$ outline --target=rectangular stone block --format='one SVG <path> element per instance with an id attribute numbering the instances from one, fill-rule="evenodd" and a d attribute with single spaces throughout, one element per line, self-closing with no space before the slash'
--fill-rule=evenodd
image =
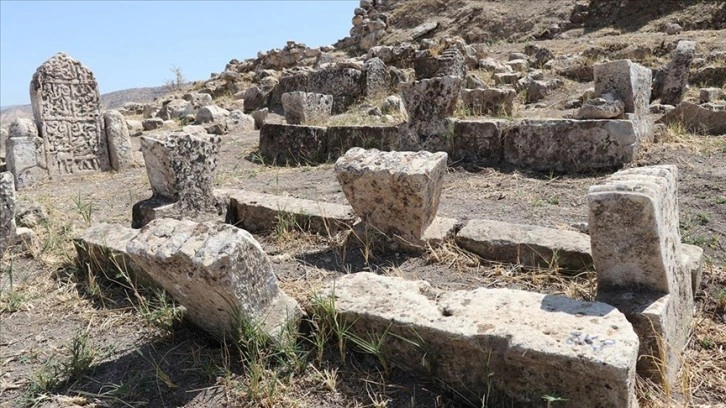
<path id="1" fill-rule="evenodd" d="M 459 246 L 478 255 L 487 260 L 519 264 L 528 267 L 556 267 L 573 271 L 580 271 L 592 266 L 592 258 L 590 252 L 590 240 L 587 235 L 578 232 L 552 229 L 538 226 L 514 224 L 499 221 L 475 219 L 470 221 L 456 234 L 456 241 Z"/>
<path id="2" fill-rule="evenodd" d="M 383 151 L 389 151 L 397 148 L 399 129 L 397 126 L 331 126 L 327 128 L 328 156 L 332 159 L 336 159 L 344 154 L 350 149 L 354 147 L 359 147 L 367 149 L 377 149 Z"/>
<path id="3" fill-rule="evenodd" d="M 505 125 L 511 122 L 504 120 L 488 119 L 486 120 L 455 120 L 453 123 L 453 140 L 451 153 L 453 160 L 463 160 L 473 162 L 481 162 L 494 165 L 500 163 L 503 158 L 503 150 L 501 130 Z"/>
<path id="4" fill-rule="evenodd" d="M 333 99 L 332 95 L 296 91 L 282 94 L 281 99 L 284 111 L 286 121 L 288 124 L 311 125 L 317 124 L 319 125 L 323 124 L 330 118 L 333 103 Z"/>
<path id="5" fill-rule="evenodd" d="M 0 175 L 0 260 L 3 258 L 8 247 L 12 245 L 16 234 L 15 211 L 16 204 L 15 191 L 15 184 L 13 176 L 10 172 L 2 172 Z"/>
<path id="6" fill-rule="evenodd" d="M 600 184 L 591 187 L 588 194 L 589 210 L 589 228 L 591 239 L 593 259 L 598 273 L 599 289 L 607 291 L 616 288 L 628 288 L 639 287 L 649 291 L 669 293 L 679 284 L 676 270 L 680 248 L 677 193 L 677 167 L 671 165 L 635 168 L 619 171 Z"/>
<path id="7" fill-rule="evenodd" d="M 261 126 L 259 146 L 260 153 L 266 161 L 279 165 L 286 164 L 314 164 L 326 162 L 328 149 L 327 129 L 322 127 L 265 123 Z"/>
<path id="8" fill-rule="evenodd" d="M 595 97 L 599 97 L 607 93 L 611 93 L 618 99 L 623 101 L 626 113 L 633 113 L 641 117 L 649 114 L 650 99 L 652 84 L 652 71 L 646 67 L 628 60 L 619 60 L 601 64 L 594 65 Z"/>
<path id="9" fill-rule="evenodd" d="M 557 405 L 567 408 L 632 408 L 638 406 L 635 394 L 635 370 L 639 341 L 632 327 L 623 314 L 613 307 L 603 303 L 578 301 L 563 297 L 515 290 L 479 288 L 471 291 L 441 292 L 422 281 L 413 281 L 361 272 L 341 277 L 325 287 L 319 297 L 334 296 L 336 309 L 343 322 L 351 325 L 350 332 L 358 337 L 382 342 L 382 359 L 387 363 L 427 379 L 471 404 L 485 400 L 492 406 L 546 406 L 545 395 L 563 398 Z"/>
<path id="10" fill-rule="evenodd" d="M 251 232 L 259 232 L 273 230 L 279 222 L 285 222 L 290 224 L 291 228 L 298 228 L 303 230 L 321 234 L 332 234 L 350 227 L 355 222 L 356 217 L 351 206 L 296 198 L 239 190 L 229 195 L 229 206 L 226 218 L 226 222 Z"/>
<path id="11" fill-rule="evenodd" d="M 632 161 L 638 144 L 637 134 L 633 122 L 625 120 L 581 120 L 559 119 L 534 119 L 519 121 L 503 132 L 503 154 L 505 162 L 527 169 L 542 171 L 574 172 L 605 168 L 615 168 Z"/>
<path id="12" fill-rule="evenodd" d="M 447 166 L 447 153 L 431 153 L 423 151 L 415 152 L 381 152 L 375 149 L 353 148 L 336 161 L 335 168 L 336 177 L 355 212 L 366 223 L 383 234 L 392 237 L 398 235 L 405 239 L 419 240 L 436 215 Z"/>

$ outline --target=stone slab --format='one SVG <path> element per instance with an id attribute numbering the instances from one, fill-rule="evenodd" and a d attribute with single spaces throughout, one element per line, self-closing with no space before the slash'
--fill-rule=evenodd
<path id="1" fill-rule="evenodd" d="M 504 120 L 490 119 L 482 120 L 472 119 L 462 120 L 460 119 L 453 122 L 454 132 L 451 153 L 453 160 L 464 160 L 470 162 L 479 162 L 494 165 L 499 163 L 503 160 L 502 130 L 510 121 Z"/>
<path id="2" fill-rule="evenodd" d="M 470 221 L 456 234 L 456 241 L 459 246 L 478 255 L 487 260 L 519 264 L 528 267 L 556 267 L 571 271 L 580 271 L 592 266 L 592 258 L 590 252 L 590 240 L 588 235 L 572 231 L 554 229 L 537 226 L 507 223 L 499 221 L 475 219 Z"/>
<path id="3" fill-rule="evenodd" d="M 318 296 L 334 296 L 338 316 L 351 325 L 351 333 L 363 338 L 382 339 L 382 358 L 390 364 L 427 379 L 472 404 L 486 399 L 490 404 L 544 406 L 543 395 L 555 395 L 564 399 L 558 405 L 568 408 L 628 408 L 637 407 L 634 387 L 638 339 L 626 317 L 612 306 L 603 303 L 576 301 L 568 298 L 515 290 L 479 288 L 471 291 L 439 292 L 423 281 L 414 281 L 362 272 L 341 277 L 328 285 Z"/>
<path id="4" fill-rule="evenodd" d="M 13 176 L 10 172 L 2 172 L 0 175 L 0 260 L 4 257 L 6 251 L 12 244 L 15 238 L 16 232 L 15 211 L 16 205 L 15 188 L 15 184 Z"/>
<path id="5" fill-rule="evenodd" d="M 540 171 L 581 172 L 596 169 L 605 169 L 616 168 L 632 161 L 639 144 L 635 126 L 631 120 L 581 120 L 559 119 L 533 119 L 516 122 L 503 133 L 503 152 L 504 161 L 519 167 Z"/>
<path id="6" fill-rule="evenodd" d="M 726 135 L 726 110 L 716 110 L 697 105 L 691 102 L 684 101 L 673 110 L 664 115 L 658 122 L 668 124 L 681 124 L 685 126 L 688 131 L 699 134 Z"/>
<path id="7" fill-rule="evenodd" d="M 650 100 L 653 75 L 651 70 L 646 67 L 628 60 L 619 60 L 601 64 L 594 65 L 595 98 L 610 93 L 616 98 L 624 102 L 624 108 L 626 113 L 633 113 L 639 116 L 647 115 L 649 111 Z"/>
<path id="8" fill-rule="evenodd" d="M 293 224 L 295 228 L 320 234 L 332 234 L 351 227 L 357 218 L 350 206 L 269 194 L 240 190 L 229 195 L 229 206 L 226 218 L 226 222 L 254 233 L 274 230 L 281 218 L 286 222 Z"/>

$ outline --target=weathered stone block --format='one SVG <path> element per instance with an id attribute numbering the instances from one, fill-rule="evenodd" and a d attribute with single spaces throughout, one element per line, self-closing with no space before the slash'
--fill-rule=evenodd
<path id="1" fill-rule="evenodd" d="M 11 123 L 9 130 L 9 137 L 6 143 L 7 150 L 6 163 L 8 171 L 12 173 L 15 180 L 15 188 L 19 190 L 29 186 L 46 178 L 48 175 L 47 171 L 42 164 L 46 162 L 38 156 L 42 150 L 42 139 L 38 137 L 38 131 L 34 121 L 30 119 L 18 118 Z"/>
<path id="2" fill-rule="evenodd" d="M 308 125 L 325 123 L 329 118 L 331 114 L 333 101 L 332 95 L 328 95 L 303 92 L 290 92 L 282 94 L 282 103 L 286 120 L 288 124 Z"/>
<path id="3" fill-rule="evenodd" d="M 632 121 L 622 120 L 589 120 L 549 119 L 531 119 L 516 123 L 504 132 L 503 141 L 504 161 L 525 168 L 542 171 L 554 171 L 575 172 L 603 168 L 614 168 L 632 161 L 638 144 L 636 130 Z"/>
<path id="4" fill-rule="evenodd" d="M 503 158 L 503 150 L 501 129 L 511 122 L 504 120 L 491 119 L 489 120 L 465 120 L 459 119 L 454 122 L 454 132 L 451 153 L 452 157 L 456 160 L 462 160 L 477 162 L 483 162 L 489 164 L 497 164 L 501 162 Z"/>
<path id="5" fill-rule="evenodd" d="M 573 231 L 561 230 L 529 225 L 513 224 L 499 221 L 475 219 L 470 221 L 457 233 L 456 241 L 459 246 L 478 255 L 487 260 L 520 264 L 526 267 L 554 267 L 572 271 L 580 271 L 592 266 L 592 257 L 590 253 L 590 240 L 588 235 Z"/>
<path id="6" fill-rule="evenodd" d="M 335 162 L 335 170 L 336 176 L 346 197 L 358 216 L 371 226 L 390 236 L 399 235 L 403 237 L 419 240 L 436 215 L 443 184 L 443 177 L 446 172 L 447 154 L 442 152 L 436 153 L 422 152 L 382 152 L 375 149 L 367 150 L 360 148 L 353 148 Z"/>
<path id="7" fill-rule="evenodd" d="M 600 184 L 591 187 L 588 194 L 589 210 L 589 228 L 592 245 L 592 253 L 598 272 L 599 289 L 605 291 L 637 287 L 656 292 L 669 293 L 677 286 L 676 270 L 680 245 L 677 193 L 677 168 L 673 166 L 650 166 L 619 171 Z"/>
<path id="8" fill-rule="evenodd" d="M 365 69 L 366 85 L 365 94 L 370 98 L 375 98 L 389 94 L 391 90 L 391 76 L 384 62 L 379 58 L 375 57 L 367 60 L 364 65 Z"/>
<path id="9" fill-rule="evenodd" d="M 463 78 L 451 76 L 446 76 L 399 84 L 399 91 L 409 116 L 409 123 L 401 128 L 400 149 L 413 150 L 424 149 L 432 152 L 439 151 L 448 151 L 450 145 L 448 123 L 447 118 L 452 116 L 463 82 Z"/>
<path id="10" fill-rule="evenodd" d="M 351 206 L 296 198 L 240 190 L 230 195 L 226 222 L 251 232 L 260 232 L 272 230 L 280 223 L 287 223 L 292 228 L 322 234 L 332 234 L 352 226 L 356 218 Z"/>
<path id="11" fill-rule="evenodd" d="M 260 154 L 269 162 L 278 164 L 291 163 L 324 163 L 328 158 L 327 128 L 323 127 L 265 123 L 261 128 L 259 146 Z"/>
<path id="12" fill-rule="evenodd" d="M 231 225 L 162 219 L 156 219 L 146 226 L 127 244 L 126 251 L 135 264 L 142 268 L 186 309 L 186 317 L 195 324 L 218 338 L 234 338 L 244 322 L 259 326 L 262 331 L 273 337 L 279 336 L 289 321 L 300 319 L 302 312 L 295 300 L 279 290 L 269 259 L 257 241 L 247 232 Z"/>
<path id="13" fill-rule="evenodd" d="M 15 184 L 13 176 L 10 172 L 2 172 L 0 175 L 0 259 L 3 258 L 7 249 L 14 241 L 16 232 L 15 213 L 16 200 L 15 197 Z"/>
<path id="14" fill-rule="evenodd" d="M 133 163 L 133 154 L 129 131 L 125 118 L 121 113 L 115 110 L 111 110 L 103 112 L 103 117 L 105 128 L 110 164 L 111 168 L 117 171 L 123 170 L 130 167 Z"/>
<path id="15" fill-rule="evenodd" d="M 652 79 L 652 71 L 648 68 L 628 60 L 620 60 L 602 64 L 594 65 L 595 97 L 599 97 L 609 93 L 613 94 L 616 98 L 623 101 L 624 107 L 626 113 L 634 113 L 640 117 L 649 113 Z"/>
<path id="16" fill-rule="evenodd" d="M 660 103 L 666 105 L 678 105 L 682 100 L 687 88 L 688 83 L 690 66 L 696 51 L 697 43 L 693 41 L 687 41 L 683 40 L 678 42 L 675 50 L 673 51 L 672 60 L 664 70 L 662 84 L 658 84 L 658 90 L 660 94 Z"/>
<path id="17" fill-rule="evenodd" d="M 513 111 L 513 103 L 517 92 L 513 89 L 487 88 L 485 89 L 462 89 L 461 94 L 462 102 L 465 108 L 469 112 L 473 115 L 493 115 L 500 116 L 511 115 Z"/>
<path id="18" fill-rule="evenodd" d="M 398 146 L 399 126 L 329 126 L 327 130 L 328 155 L 331 159 L 340 157 L 353 147 L 359 147 L 367 149 L 373 148 L 384 151 L 394 150 Z"/>
<path id="19" fill-rule="evenodd" d="M 603 303 L 578 301 L 563 297 L 514 290 L 479 288 L 471 291 L 439 292 L 423 281 L 412 281 L 362 272 L 341 277 L 326 287 L 320 294 L 334 296 L 338 316 L 351 325 L 350 332 L 364 338 L 382 338 L 382 357 L 391 364 L 425 378 L 470 402 L 485 399 L 493 404 L 508 405 L 545 406 L 542 395 L 555 395 L 563 398 L 561 405 L 568 408 L 602 407 L 621 408 L 638 407 L 634 390 L 638 339 L 626 317 L 612 306 Z"/>
<path id="20" fill-rule="evenodd" d="M 213 209 L 216 205 L 213 190 L 214 177 L 216 173 L 217 159 L 221 139 L 217 136 L 181 133 L 168 135 L 164 140 L 142 137 L 141 146 L 148 176 L 152 189 L 154 197 L 163 197 L 176 201 L 179 208 L 193 213 Z"/>
<path id="21" fill-rule="evenodd" d="M 700 106 L 691 102 L 685 101 L 662 117 L 658 122 L 667 124 L 678 123 L 682 124 L 690 131 L 696 133 L 704 133 L 714 135 L 719 135 L 726 134 L 726 110 L 722 110 L 710 109 L 705 106 Z"/>

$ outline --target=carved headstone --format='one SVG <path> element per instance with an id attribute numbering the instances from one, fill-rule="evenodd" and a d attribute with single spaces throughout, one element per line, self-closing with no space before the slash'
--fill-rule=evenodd
<path id="1" fill-rule="evenodd" d="M 93 171 L 106 170 L 109 166 L 108 152 L 100 109 L 100 98 L 96 81 L 92 72 L 78 61 L 64 53 L 58 53 L 39 67 L 34 75 L 30 85 L 30 93 L 35 119 L 39 126 L 40 134 L 43 140 L 42 155 L 50 176 Z"/>

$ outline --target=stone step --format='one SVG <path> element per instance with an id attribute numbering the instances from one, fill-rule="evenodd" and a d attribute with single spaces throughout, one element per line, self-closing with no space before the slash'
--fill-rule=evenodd
<path id="1" fill-rule="evenodd" d="M 457 234 L 456 241 L 459 246 L 478 255 L 487 260 L 519 264 L 528 267 L 556 267 L 571 271 L 580 271 L 592 266 L 592 258 L 590 250 L 590 239 L 588 235 L 573 231 L 561 230 L 529 225 L 513 224 L 499 221 L 475 219 L 469 221 Z"/>
<path id="2" fill-rule="evenodd" d="M 428 379 L 472 404 L 480 404 L 484 400 L 491 404 L 526 403 L 530 406 L 545 406 L 544 396 L 555 396 L 564 399 L 558 406 L 583 408 L 596 407 L 628 408 L 637 406 L 634 389 L 636 364 L 639 341 L 631 325 L 622 313 L 612 306 L 603 303 L 578 301 L 563 297 L 516 290 L 479 288 L 471 291 L 439 292 L 423 281 L 414 281 L 362 272 L 341 277 L 324 288 L 319 297 L 334 296 L 334 305 L 339 317 L 352 326 L 349 333 L 363 339 L 382 342 L 380 358 L 388 364 Z"/>

